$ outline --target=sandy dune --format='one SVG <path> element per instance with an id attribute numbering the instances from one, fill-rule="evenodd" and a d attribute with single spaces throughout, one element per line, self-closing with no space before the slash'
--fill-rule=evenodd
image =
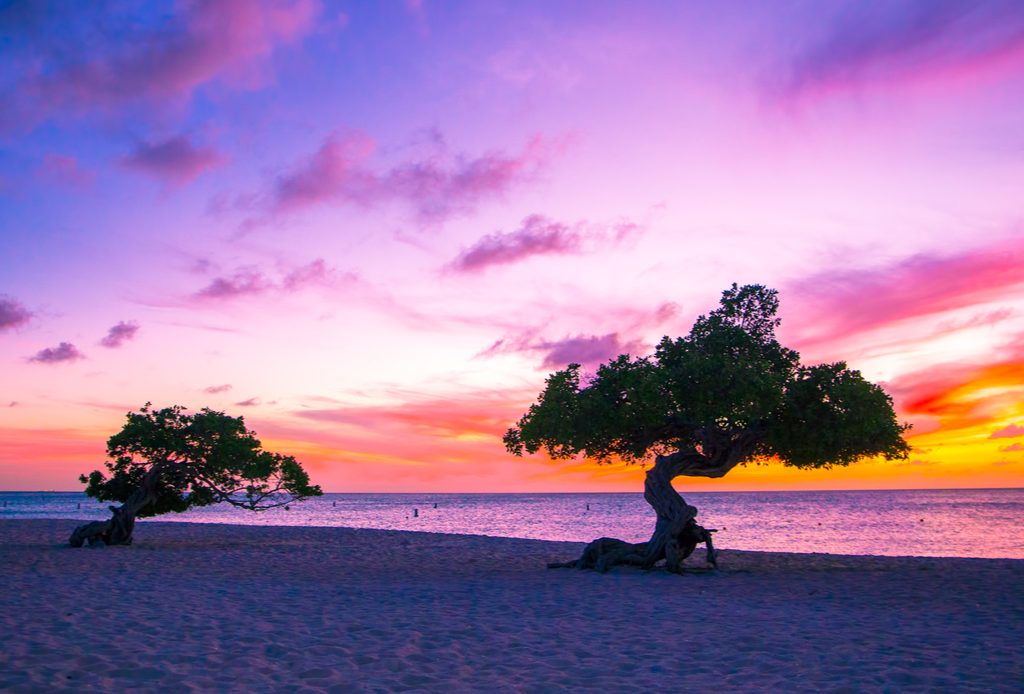
<path id="1" fill-rule="evenodd" d="M 544 568 L 545 561 L 575 556 L 581 545 L 514 539 L 329 528 L 287 528 L 141 523 L 134 547 L 69 549 L 63 545 L 73 521 L 0 521 L 0 635 L 0 689 L 23 691 L 138 689 L 176 691 L 682 691 L 686 690 L 891 691 L 1022 691 L 1024 677 L 1024 560 L 929 559 L 770 554 L 722 550 L 722 571 L 681 576 L 622 569 L 606 575 Z"/>

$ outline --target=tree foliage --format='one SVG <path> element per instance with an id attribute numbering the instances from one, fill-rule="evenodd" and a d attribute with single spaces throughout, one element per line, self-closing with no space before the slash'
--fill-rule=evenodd
<path id="1" fill-rule="evenodd" d="M 144 486 L 148 489 L 148 501 L 137 513 L 140 518 L 222 502 L 255 511 L 282 506 L 293 501 L 322 494 L 319 486 L 310 484 L 309 476 L 294 457 L 264 451 L 254 432 L 247 429 L 242 417 L 234 417 L 205 408 L 191 415 L 179 406 L 153 410 L 148 402 L 138 413 L 129 413 L 122 429 L 107 441 L 107 474 L 97 470 L 80 477 L 88 495 L 102 501 L 126 502 Z"/>
<path id="2" fill-rule="evenodd" d="M 743 444 L 742 461 L 777 459 L 787 465 L 808 468 L 848 464 L 863 457 L 880 455 L 888 459 L 906 458 L 910 448 L 901 435 L 910 427 L 897 422 L 889 395 L 842 362 L 812 366 L 801 366 L 798 353 L 779 344 L 774 332 L 779 325 L 777 292 L 762 285 L 733 286 L 722 294 L 719 307 L 696 320 L 688 336 L 662 339 L 651 356 L 622 355 L 600 366 L 592 377 L 584 378 L 578 363 L 550 375 L 537 401 L 503 439 L 509 452 L 518 455 L 544 450 L 553 458 L 571 458 L 581 454 L 603 463 L 616 458 L 635 463 L 653 455 L 693 450 L 712 460 L 717 452 Z"/>

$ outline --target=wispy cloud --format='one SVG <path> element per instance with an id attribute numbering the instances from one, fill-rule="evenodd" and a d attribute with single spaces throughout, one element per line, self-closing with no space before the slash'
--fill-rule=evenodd
<path id="1" fill-rule="evenodd" d="M 260 404 L 260 399 L 257 397 L 253 397 L 245 400 L 233 403 L 235 406 L 242 407 L 252 407 L 256 406 Z"/>
<path id="2" fill-rule="evenodd" d="M 170 100 L 189 99 L 197 89 L 218 80 L 240 88 L 264 84 L 268 78 L 268 58 L 279 45 L 297 42 L 314 27 L 320 4 L 315 0 L 221 0 L 217 1 L 176 3 L 159 26 L 145 26 L 132 11 L 103 3 L 54 4 L 24 18 L 25 27 L 6 48 L 25 68 L 21 79 L 6 96 L 7 110 L 5 122 L 32 125 L 55 116 L 76 115 L 135 103 L 162 104 Z"/>
<path id="3" fill-rule="evenodd" d="M 511 232 L 498 232 L 485 236 L 464 251 L 447 267 L 454 271 L 464 273 L 476 273 L 493 266 L 516 263 L 533 256 L 579 254 L 618 244 L 626 238 L 639 230 L 639 226 L 630 222 L 622 221 L 612 225 L 589 224 L 585 222 L 577 222 L 572 225 L 550 219 L 542 215 L 534 214 L 524 219 L 519 228 Z"/>
<path id="4" fill-rule="evenodd" d="M 915 435 L 939 426 L 948 432 L 971 428 L 988 428 L 988 423 L 1005 417 L 1016 409 L 1024 392 L 1024 350 L 1009 350 L 1005 361 L 979 365 L 950 364 L 934 366 L 915 373 L 910 373 L 886 383 L 886 388 L 893 396 L 899 411 L 915 421 Z M 1011 425 L 990 433 L 988 438 L 997 439 L 1024 436 L 1024 426 Z"/>
<path id="5" fill-rule="evenodd" d="M 210 386 L 204 389 L 203 393 L 212 394 L 217 394 L 227 392 L 232 389 L 232 384 L 222 384 L 215 386 Z"/>
<path id="6" fill-rule="evenodd" d="M 121 321 L 109 329 L 107 335 L 99 342 L 102 346 L 110 348 L 116 348 L 133 339 L 137 334 L 139 330 L 139 325 L 131 321 Z"/>
<path id="7" fill-rule="evenodd" d="M 41 350 L 28 359 L 32 362 L 50 364 L 66 362 L 71 362 L 86 358 L 72 343 L 65 342 L 61 342 L 58 346 Z"/>
<path id="8" fill-rule="evenodd" d="M 272 215 L 291 212 L 317 205 L 329 203 L 371 207 L 396 201 L 410 208 L 415 218 L 422 224 L 437 223 L 454 216 L 470 212 L 485 200 L 501 198 L 515 186 L 533 179 L 552 155 L 565 145 L 535 135 L 519 153 L 509 153 L 497 150 L 474 156 L 451 153 L 441 139 L 435 142 L 436 151 L 425 157 L 404 162 L 379 170 L 372 167 L 369 161 L 376 148 L 376 142 L 365 133 L 348 130 L 331 133 L 314 153 L 277 178 L 269 193 L 268 212 Z"/>
<path id="9" fill-rule="evenodd" d="M 193 298 L 201 300 L 224 300 L 269 293 L 292 293 L 313 285 L 330 286 L 355 280 L 354 275 L 337 271 L 328 266 L 323 259 L 317 259 L 306 264 L 283 271 L 279 277 L 270 277 L 257 267 L 242 267 L 228 275 L 214 278 L 204 287 L 194 294 Z"/>
<path id="10" fill-rule="evenodd" d="M 206 171 L 219 165 L 225 161 L 225 157 L 211 147 L 196 147 L 185 136 L 177 136 L 166 140 L 140 144 L 128 155 L 122 159 L 122 163 L 128 167 L 157 178 L 169 185 L 182 185 L 188 183 Z"/>
<path id="11" fill-rule="evenodd" d="M 786 288 L 787 303 L 794 306 L 803 328 L 804 343 L 833 339 L 853 333 L 868 331 L 905 320 L 938 314 L 1007 297 L 1024 288 L 1024 243 L 1014 240 L 954 255 L 919 254 L 887 266 L 871 269 L 823 272 L 808 278 Z"/>
<path id="12" fill-rule="evenodd" d="M 20 327 L 28 323 L 32 318 L 33 314 L 14 298 L 4 295 L 0 295 L 0 332 Z"/>
<path id="13" fill-rule="evenodd" d="M 1024 436 L 1024 426 L 1018 425 L 1008 425 L 1008 426 L 990 433 L 989 439 L 1010 438 L 1014 438 Z"/>
<path id="14" fill-rule="evenodd" d="M 487 436 L 497 440 L 522 413 L 524 397 L 520 394 L 480 393 L 464 393 L 451 397 L 423 397 L 388 406 L 345 406 L 327 409 L 298 410 L 294 414 L 300 418 L 335 424 L 347 424 L 366 429 L 386 432 L 405 430 L 420 436 L 425 435 L 443 439 L 470 434 Z"/>
<path id="15" fill-rule="evenodd" d="M 972 76 L 1004 68 L 1024 65 L 1024 6 L 1015 0 L 997 0 L 981 3 L 964 3 L 953 0 L 914 0 L 877 4 L 851 3 L 833 19 L 833 26 L 822 38 L 800 49 L 792 60 L 782 86 L 786 94 L 803 95 L 872 85 L 961 76 Z"/>
<path id="16" fill-rule="evenodd" d="M 1002 452 L 1013 452 L 1024 451 L 1024 444 L 1020 443 L 1016 443 L 1006 446 L 998 448 Z"/>

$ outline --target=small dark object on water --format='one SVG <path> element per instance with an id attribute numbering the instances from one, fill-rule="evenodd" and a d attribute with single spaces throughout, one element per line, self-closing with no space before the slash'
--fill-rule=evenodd
<path id="1" fill-rule="evenodd" d="M 588 502 L 586 505 L 586 510 L 590 511 L 590 505 Z"/>
<path id="2" fill-rule="evenodd" d="M 78 509 L 82 508 L 81 507 L 81 503 L 78 503 L 77 506 Z M 6 503 L 5 501 L 5 505 L 6 507 Z"/>
<path id="3" fill-rule="evenodd" d="M 418 509 L 413 509 L 413 516 L 414 518 L 418 517 Z"/>
<path id="4" fill-rule="evenodd" d="M 434 503 L 433 506 L 434 509 L 438 508 L 438 504 L 436 503 Z"/>
<path id="5" fill-rule="evenodd" d="M 334 502 L 332 502 L 332 507 L 336 507 L 336 501 Z"/>
<path id="6" fill-rule="evenodd" d="M 286 505 L 284 508 L 285 511 L 290 511 L 290 506 Z"/>

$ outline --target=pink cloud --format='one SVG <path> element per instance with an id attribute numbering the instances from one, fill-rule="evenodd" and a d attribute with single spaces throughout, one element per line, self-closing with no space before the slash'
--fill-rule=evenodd
<path id="1" fill-rule="evenodd" d="M 826 340 L 856 332 L 867 331 L 904 320 L 941 313 L 999 299 L 1024 285 L 1024 242 L 1015 241 L 948 256 L 920 254 L 888 266 L 869 270 L 831 271 L 812 276 L 787 288 L 785 294 L 806 328 L 803 337 L 805 343 Z"/>
<path id="2" fill-rule="evenodd" d="M 265 82 L 265 63 L 277 46 L 296 42 L 313 28 L 321 4 L 315 0 L 216 0 L 179 3 L 158 28 L 143 28 L 140 22 L 129 23 L 100 3 L 88 5 L 82 11 L 92 16 L 80 19 L 85 26 L 116 26 L 118 31 L 94 31 L 79 37 L 66 33 L 65 11 L 53 12 L 41 29 L 45 36 L 35 38 L 31 70 L 15 88 L 15 111 L 32 123 L 66 113 L 82 113 L 135 102 L 157 103 L 171 99 L 189 99 L 196 89 L 219 79 L 240 86 L 253 86 Z"/>
<path id="3" fill-rule="evenodd" d="M 784 87 L 785 93 L 803 95 L 852 88 L 865 84 L 902 84 L 910 82 L 938 81 L 945 84 L 955 80 L 976 79 L 984 75 L 1019 68 L 1024 62 L 1024 15 L 1020 3 L 1010 0 L 966 5 L 923 0 L 918 2 L 884 4 L 880 6 L 853 5 L 836 18 L 832 29 L 823 40 L 804 49 L 793 60 Z"/>
<path id="4" fill-rule="evenodd" d="M 991 439 L 1008 438 L 1014 438 L 1024 436 L 1024 426 L 1016 425 L 1010 425 L 1002 429 L 997 430 L 991 433 L 989 437 Z"/>
<path id="5" fill-rule="evenodd" d="M 209 394 L 217 394 L 227 392 L 231 390 L 233 386 L 230 384 L 221 384 L 223 385 L 212 386 L 205 388 L 203 392 Z"/>
<path id="6" fill-rule="evenodd" d="M 275 208 L 279 210 L 290 211 L 332 200 L 341 200 L 368 205 L 377 194 L 379 182 L 375 176 L 364 168 L 363 164 L 375 148 L 376 144 L 367 134 L 355 131 L 332 133 L 314 154 L 293 170 L 277 180 L 274 191 Z"/>
<path id="7" fill-rule="evenodd" d="M 418 221 L 426 224 L 440 222 L 452 216 L 470 211 L 486 199 L 500 198 L 514 186 L 533 178 L 558 146 L 536 135 L 518 155 L 495 151 L 475 157 L 449 154 L 441 141 L 437 153 L 420 160 L 403 163 L 378 173 L 367 162 L 377 146 L 367 134 L 355 131 L 340 131 L 331 134 L 311 156 L 275 181 L 271 196 L 271 211 L 275 213 L 293 211 L 325 203 L 353 204 L 367 207 L 397 201 L 411 208 Z"/>
<path id="8" fill-rule="evenodd" d="M 476 393 L 447 398 L 427 398 L 400 403 L 396 405 L 363 407 L 355 406 L 321 409 L 300 410 L 295 413 L 300 418 L 335 424 L 349 424 L 371 430 L 402 430 L 446 440 L 467 433 L 485 435 L 499 439 L 507 429 L 523 413 L 525 396 L 496 394 Z"/>
<path id="9" fill-rule="evenodd" d="M 133 339 L 139 331 L 138 323 L 121 321 L 110 328 L 106 336 L 101 340 L 100 344 L 105 347 L 112 348 L 120 347 L 124 343 Z"/>
<path id="10" fill-rule="evenodd" d="M 34 315 L 19 302 L 13 298 L 8 296 L 0 295 L 0 332 L 20 327 L 28 323 Z"/>
<path id="11" fill-rule="evenodd" d="M 29 358 L 29 362 L 45 363 L 49 364 L 75 361 L 86 358 L 73 344 L 66 342 L 61 342 L 57 347 L 47 348 L 41 350 L 33 356 Z"/>
<path id="12" fill-rule="evenodd" d="M 53 153 L 45 154 L 41 164 L 37 171 L 37 175 L 43 180 L 74 188 L 81 188 L 90 186 L 95 180 L 95 173 L 81 167 L 77 159 L 73 157 Z"/>
<path id="13" fill-rule="evenodd" d="M 1024 451 L 1024 444 L 1020 443 L 1015 443 L 998 449 L 1002 452 L 1013 452 Z"/>
<path id="14" fill-rule="evenodd" d="M 235 406 L 242 407 L 253 407 L 259 405 L 260 401 L 258 397 L 255 397 L 234 403 Z"/>
<path id="15" fill-rule="evenodd" d="M 133 152 L 121 160 L 126 166 L 157 178 L 171 184 L 179 185 L 186 184 L 208 170 L 214 168 L 224 162 L 225 158 L 213 148 L 194 146 L 185 136 L 177 136 L 164 141 L 139 144 Z"/>

